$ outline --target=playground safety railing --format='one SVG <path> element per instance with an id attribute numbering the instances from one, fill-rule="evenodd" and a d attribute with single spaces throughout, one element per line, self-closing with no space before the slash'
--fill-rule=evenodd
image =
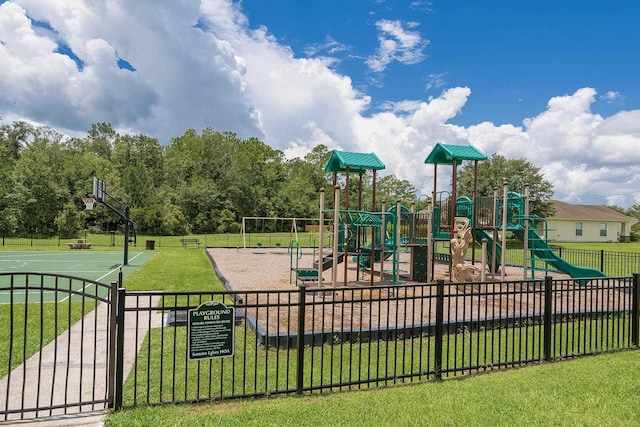
<path id="1" fill-rule="evenodd" d="M 293 289 L 195 293 L 122 292 L 123 309 L 130 314 L 117 316 L 126 323 L 120 330 L 127 335 L 139 330 L 138 319 L 150 319 L 167 312 L 181 312 L 199 306 L 203 301 L 216 300 L 235 307 L 237 313 L 233 356 L 218 359 L 187 361 L 184 349 L 188 338 L 185 325 L 175 322 L 151 329 L 149 334 L 129 337 L 126 341 L 141 348 L 133 368 L 122 389 L 123 407 L 288 394 L 309 394 L 450 378 L 544 361 L 551 361 L 604 352 L 638 348 L 640 336 L 640 274 L 632 277 L 595 278 L 583 287 L 570 280 L 545 280 L 449 284 L 399 285 L 332 289 L 330 294 L 303 285 Z M 146 303 L 152 299 L 159 299 L 157 306 Z"/>
<path id="2" fill-rule="evenodd" d="M 44 345 L 41 325 L 43 310 L 58 319 L 54 324 L 71 325 L 71 304 L 105 307 L 103 319 L 109 330 L 108 339 L 96 341 L 87 334 L 94 352 L 112 356 L 110 363 L 95 358 L 84 374 L 96 384 L 108 383 L 96 374 L 100 366 L 115 366 L 107 382 L 113 386 L 113 400 L 93 392 L 87 404 L 103 403 L 116 410 L 140 406 L 270 396 L 276 394 L 310 394 L 452 378 L 544 361 L 554 361 L 599 353 L 640 348 L 640 273 L 630 277 L 594 278 L 582 286 L 571 280 L 545 280 L 499 282 L 406 284 L 314 289 L 303 284 L 289 290 L 262 290 L 187 292 L 128 292 L 121 281 L 112 283 L 109 299 L 83 282 L 80 291 L 73 290 L 69 277 L 31 273 L 1 273 L 0 280 L 15 293 L 31 300 L 29 309 L 8 318 L 9 339 L 0 341 L 0 354 L 6 355 L 5 373 L 14 370 L 13 360 L 24 360 L 26 354 Z M 190 311 L 212 300 L 234 308 L 234 316 L 215 326 L 225 342 L 192 337 L 187 326 Z M 82 301 L 66 298 L 59 303 L 69 309 L 51 311 L 42 297 L 28 294 L 42 284 L 55 292 L 72 293 Z M 229 356 L 189 360 L 190 343 L 205 347 L 223 345 Z M 9 402 L 10 396 L 25 394 L 23 374 L 11 376 L 10 387 L 0 387 L 0 401 Z M 123 368 L 126 348 L 139 349 L 129 372 Z M 67 369 L 53 375 L 67 375 L 76 358 L 60 359 L 57 363 L 67 363 Z M 0 408 L 0 420 L 6 421 L 14 409 Z M 86 320 L 96 329 L 98 316 Z M 38 364 L 31 366 L 36 376 L 41 374 Z M 70 334 L 66 334 L 64 346 L 70 348 Z M 228 290 L 230 284 L 217 272 Z"/>

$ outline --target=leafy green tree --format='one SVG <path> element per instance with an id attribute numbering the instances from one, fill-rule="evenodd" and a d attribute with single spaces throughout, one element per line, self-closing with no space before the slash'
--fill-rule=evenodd
<path id="1" fill-rule="evenodd" d="M 12 173 L 16 160 L 10 155 L 8 147 L 4 144 L 0 144 L 0 229 L 7 231 L 12 229 L 11 223 L 15 222 L 10 219 L 13 215 L 11 212 L 11 207 L 9 195 L 14 186 L 12 183 Z"/>
<path id="2" fill-rule="evenodd" d="M 636 218 L 640 220 L 640 203 L 635 203 L 627 209 L 614 205 L 607 205 L 606 207 L 622 214 Z M 630 237 L 632 241 L 640 241 L 640 222 L 632 224 L 630 232 Z"/>
<path id="3" fill-rule="evenodd" d="M 59 141 L 52 141 L 44 137 L 37 138 L 23 151 L 15 166 L 13 173 L 14 186 L 11 191 L 13 200 L 20 212 L 19 218 L 19 230 L 26 232 L 37 232 L 43 235 L 53 235 L 56 231 L 55 220 L 65 203 L 71 199 L 63 178 L 65 153 Z"/>
<path id="4" fill-rule="evenodd" d="M 162 184 L 164 178 L 163 161 L 163 154 L 164 150 L 157 139 L 142 135 L 118 135 L 115 139 L 112 155 L 112 160 L 113 168 L 123 176 L 129 168 L 134 168 L 140 172 L 140 176 L 145 176 L 144 183 L 145 188 L 138 187 L 137 191 L 142 194 L 149 193 L 151 189 L 156 188 Z M 141 186 L 143 182 L 138 182 Z"/>
<path id="5" fill-rule="evenodd" d="M 0 126 L 0 142 L 4 147 L 8 156 L 14 160 L 18 160 L 22 151 L 27 147 L 34 138 L 36 131 L 35 127 L 23 121 L 16 121 L 9 125 L 7 124 Z"/>
<path id="6" fill-rule="evenodd" d="M 274 203 L 274 208 L 280 217 L 288 217 L 311 218 L 319 215 L 319 195 L 317 186 L 318 182 L 315 166 L 298 158 L 285 162 L 284 168 L 287 179 L 280 183 Z"/>
<path id="7" fill-rule="evenodd" d="M 234 213 L 227 209 L 223 209 L 220 213 L 220 224 L 215 232 L 220 233 L 239 233 L 241 230 L 241 224 L 236 221 Z"/>
<path id="8" fill-rule="evenodd" d="M 629 209 L 624 212 L 627 215 L 640 219 L 640 202 L 637 202 L 630 206 Z"/>
<path id="9" fill-rule="evenodd" d="M 80 211 L 74 203 L 70 202 L 64 204 L 63 210 L 58 215 L 55 219 L 55 223 L 58 228 L 61 238 L 73 238 L 78 237 L 78 233 L 84 226 L 84 219 L 85 215 Z"/>
<path id="10" fill-rule="evenodd" d="M 324 169 L 331 156 L 332 152 L 324 144 L 317 144 L 310 152 L 305 155 L 303 160 L 308 164 L 311 175 L 311 180 L 316 191 L 321 188 L 330 189 L 332 186 L 332 179 L 331 174 L 324 173 Z"/>
<path id="11" fill-rule="evenodd" d="M 103 123 L 95 123 L 91 125 L 91 128 L 88 132 L 88 136 L 85 141 L 86 149 L 105 159 L 110 159 L 114 144 L 117 134 L 110 123 L 101 122 Z"/>
<path id="12" fill-rule="evenodd" d="M 636 223 L 631 226 L 630 239 L 633 241 L 640 241 L 640 222 L 638 223 Z"/>
<path id="13" fill-rule="evenodd" d="M 213 233 L 220 225 L 220 211 L 225 208 L 225 196 L 214 182 L 201 178 L 203 179 L 193 180 L 182 185 L 175 194 L 175 205 L 180 207 L 183 214 L 184 221 L 188 224 L 193 232 L 198 233 Z"/>
<path id="14" fill-rule="evenodd" d="M 73 199 L 78 201 L 84 197 L 92 194 L 93 177 L 98 177 L 102 179 L 109 174 L 112 168 L 112 163 L 105 159 L 101 158 L 90 152 L 81 153 L 72 149 L 68 149 L 64 161 L 64 170 L 62 171 L 63 181 L 67 187 L 70 195 Z"/>
<path id="15" fill-rule="evenodd" d="M 283 164 L 284 159 L 281 151 L 273 149 L 256 138 L 241 140 L 231 133 L 224 133 L 225 137 L 230 143 L 232 147 L 229 159 L 229 167 L 220 183 L 220 188 L 226 189 L 229 202 L 229 209 L 236 212 L 236 219 L 240 220 L 243 216 L 281 216 L 277 209 L 276 200 L 280 186 L 286 179 L 286 174 Z"/>
<path id="16" fill-rule="evenodd" d="M 505 181 L 510 183 L 510 189 L 522 194 L 524 190 L 524 184 L 529 183 L 530 205 L 530 214 L 545 218 L 554 213 L 552 204 L 547 202 L 553 197 L 553 185 L 543 178 L 539 168 L 524 159 L 508 159 L 498 154 L 493 154 L 488 160 L 478 163 L 478 197 L 493 197 L 495 187 L 499 187 L 499 194 L 502 195 L 502 186 Z M 458 182 L 457 191 L 458 195 L 465 195 L 472 198 L 474 185 L 474 162 L 464 162 L 458 170 Z"/>
<path id="17" fill-rule="evenodd" d="M 140 234 L 159 235 L 163 233 L 163 204 L 159 203 L 151 203 L 143 207 L 135 207 L 130 210 L 130 218 L 135 224 L 136 231 Z"/>
<path id="18" fill-rule="evenodd" d="M 392 200 L 415 201 L 416 199 L 417 189 L 408 181 L 399 179 L 394 175 L 388 175 L 378 179 L 376 185 L 377 199 L 384 200 L 388 199 Z"/>
<path id="19" fill-rule="evenodd" d="M 178 235 L 187 234 L 189 231 L 188 225 L 185 220 L 185 218 L 181 210 L 178 206 L 171 204 L 164 205 L 162 221 L 162 230 L 163 234 L 174 235 Z"/>
<path id="20" fill-rule="evenodd" d="M 226 135 L 215 131 L 211 128 L 205 128 L 199 136 L 194 129 L 187 130 L 182 136 L 172 139 L 171 144 L 165 149 L 164 163 L 165 173 L 164 180 L 166 185 L 172 188 L 176 188 L 194 179 L 206 179 L 216 182 L 221 180 L 229 168 L 232 151 L 232 143 Z"/>

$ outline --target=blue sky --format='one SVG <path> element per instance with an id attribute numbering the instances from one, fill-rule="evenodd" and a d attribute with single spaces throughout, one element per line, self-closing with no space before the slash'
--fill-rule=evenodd
<path id="1" fill-rule="evenodd" d="M 640 53 L 629 49 L 640 44 L 640 31 L 636 28 L 640 18 L 640 3 L 630 0 L 607 3 L 592 1 L 523 0 L 501 1 L 326 1 L 313 4 L 293 0 L 269 2 L 258 0 L 243 0 L 243 7 L 253 26 L 264 25 L 283 44 L 291 47 L 296 56 L 305 57 L 310 47 L 326 44 L 330 40 L 341 46 L 341 52 L 332 55 L 341 59 L 335 70 L 352 78 L 355 86 L 375 98 L 372 111 L 385 102 L 439 95 L 445 86 L 470 86 L 473 93 L 460 115 L 450 122 L 465 125 L 486 121 L 517 124 L 545 109 L 550 97 L 570 93 L 584 86 L 597 87 L 605 101 L 593 106 L 592 111 L 608 115 L 618 110 L 640 105 L 640 88 L 635 77 L 640 75 Z M 377 46 L 376 22 L 381 19 L 417 23 L 412 29 L 424 39 L 423 61 L 408 65 L 393 61 L 380 75 L 371 73 L 362 59 L 370 56 Z M 614 99 L 606 99 L 607 92 L 615 93 Z"/>
<path id="2" fill-rule="evenodd" d="M 388 167 L 383 171 L 411 181 L 422 194 L 430 191 L 434 172 L 422 163 L 436 142 L 473 145 L 488 155 L 495 153 L 531 161 L 555 187 L 555 198 L 572 203 L 630 205 L 640 201 L 640 71 L 639 36 L 640 3 L 630 0 L 608 2 L 539 0 L 479 1 L 368 0 L 308 2 L 285 0 L 139 0 L 133 1 L 49 0 L 0 0 L 0 116 L 3 123 L 21 120 L 52 127 L 71 136 L 84 136 L 92 123 L 107 121 L 121 132 L 144 133 L 166 144 L 190 128 L 199 131 L 206 127 L 237 133 L 242 138 L 255 136 L 291 157 L 302 156 L 317 144 L 348 151 L 375 152 Z"/>

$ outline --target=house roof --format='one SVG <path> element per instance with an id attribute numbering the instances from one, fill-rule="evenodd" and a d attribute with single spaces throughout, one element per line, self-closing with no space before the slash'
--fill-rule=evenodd
<path id="1" fill-rule="evenodd" d="M 330 158 L 325 168 L 325 172 L 345 172 L 348 168 L 350 172 L 359 173 L 364 173 L 368 170 L 378 170 L 385 169 L 384 163 L 373 153 L 362 153 L 348 152 L 333 150 Z"/>
<path id="2" fill-rule="evenodd" d="M 556 213 L 547 219 L 578 220 L 609 221 L 635 223 L 639 221 L 636 218 L 622 214 L 614 210 L 601 205 L 575 205 L 559 201 L 552 200 Z"/>
<path id="3" fill-rule="evenodd" d="M 456 163 L 459 164 L 464 160 L 487 160 L 487 156 L 485 155 L 476 148 L 470 145 L 465 146 L 459 145 L 445 144 L 438 142 L 425 160 L 425 164 L 447 164 L 452 165 L 455 158 Z"/>

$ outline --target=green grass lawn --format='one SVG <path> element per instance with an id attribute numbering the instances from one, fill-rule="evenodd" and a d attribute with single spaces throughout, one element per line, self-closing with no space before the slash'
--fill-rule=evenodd
<path id="1" fill-rule="evenodd" d="M 170 405 L 158 407 L 144 407 L 108 414 L 105 426 L 288 426 L 434 426 L 457 425 L 498 426 L 573 426 L 577 425 L 596 426 L 637 425 L 640 421 L 640 406 L 637 399 L 640 394 L 640 383 L 637 379 L 637 373 L 640 368 L 640 351 L 628 351 L 583 358 L 565 362 L 543 364 L 470 377 L 465 379 L 318 395 L 276 397 L 260 399 L 191 405 Z"/>
<path id="2" fill-rule="evenodd" d="M 0 328 L 0 348 L 4 351 L 0 351 L 0 379 L 8 374 L 9 360 L 9 354 L 12 354 L 11 365 L 13 369 L 40 349 L 40 344 L 46 345 L 58 335 L 66 330 L 74 323 L 82 317 L 82 302 L 72 302 L 71 304 L 65 303 L 58 304 L 57 314 L 55 304 L 28 304 L 26 308 L 24 303 L 14 304 L 13 308 L 8 304 L 0 304 L 0 325 L 11 325 L 13 320 L 13 328 L 5 327 Z M 84 307 L 84 312 L 88 312 L 95 308 L 93 304 Z M 25 331 L 25 313 L 28 320 L 26 324 L 26 334 Z M 57 318 L 57 323 L 51 320 Z M 9 345 L 13 350 L 9 352 Z M 39 316 L 42 310 L 42 318 Z"/>
<path id="3" fill-rule="evenodd" d="M 187 249 L 172 247 L 156 249 L 154 256 L 135 272 L 124 280 L 124 287 L 129 291 L 139 291 L 160 290 L 169 292 L 223 290 L 222 282 L 218 278 L 208 257 L 202 249 Z"/>
<path id="4" fill-rule="evenodd" d="M 40 349 L 40 344 L 45 345 L 51 341 L 59 334 L 66 330 L 82 316 L 82 303 L 73 301 L 70 314 L 68 303 L 58 303 L 57 314 L 55 304 L 43 304 L 42 309 L 42 319 L 40 315 L 41 308 L 40 304 L 29 304 L 27 308 L 27 334 L 24 327 L 25 304 L 14 304 L 13 308 L 7 304 L 0 304 L 0 325 L 11 325 L 10 319 L 13 318 L 13 328 L 0 328 L 0 372 L 0 377 L 6 376 L 9 365 L 9 344 L 13 345 L 11 366 L 16 367 Z M 224 290 L 223 286 L 217 277 L 209 260 L 202 250 L 186 250 L 182 248 L 163 248 L 158 250 L 150 261 L 130 277 L 125 278 L 124 285 L 129 290 L 158 290 L 173 291 Z M 5 247 L 3 250 L 17 250 L 24 251 L 25 246 Z M 34 251 L 45 250 L 50 251 L 53 247 L 33 247 Z M 92 303 L 84 308 L 86 313 L 94 308 Z M 69 251 L 67 246 L 59 250 Z M 53 321 L 57 316 L 58 322 Z"/>
<path id="5" fill-rule="evenodd" d="M 569 249 L 592 250 L 600 251 L 601 250 L 615 252 L 635 253 L 640 252 L 640 242 L 622 243 L 598 243 L 594 242 L 590 243 L 561 242 L 552 244 L 550 245 Z"/>
<path id="6" fill-rule="evenodd" d="M 277 390 L 296 390 L 296 349 L 272 348 L 268 350 L 258 343 L 253 332 L 239 325 L 236 330 L 235 355 L 231 358 L 189 363 L 186 358 L 186 328 L 156 328 L 145 339 L 140 348 L 149 349 L 140 353 L 133 373 L 126 381 L 123 401 L 125 408 L 162 402 L 180 402 L 241 395 L 267 395 Z M 385 341 L 337 343 L 304 347 L 304 387 L 318 387 L 362 381 L 361 385 L 351 385 L 350 389 L 369 388 L 400 383 L 418 382 L 435 379 L 435 337 L 421 336 L 413 338 Z M 529 361 L 542 360 L 542 327 L 524 325 L 520 327 L 461 333 L 447 336 L 443 344 L 443 377 L 454 377 L 473 373 L 500 370 L 499 364 L 520 365 Z M 619 326 L 631 324 L 626 317 L 605 322 L 585 321 L 568 324 L 559 323 L 554 326 L 551 355 L 558 358 L 593 352 L 629 348 L 628 329 L 620 333 Z M 618 340 L 601 341 L 602 336 L 613 337 L 618 335 Z"/>
<path id="7" fill-rule="evenodd" d="M 640 368 L 640 351 L 626 351 L 556 363 L 551 363 L 469 377 L 462 380 L 455 379 L 404 386 L 316 395 L 279 397 L 190 405 L 172 405 L 136 408 L 108 414 L 106 426 L 152 425 L 156 426 L 265 425 L 398 425 L 640 425 L 640 407 L 637 403 L 640 387 L 636 374 Z M 179 247 L 163 247 L 156 250 L 153 258 L 125 280 L 124 286 L 129 290 L 199 291 L 223 289 L 204 251 Z M 620 251 L 635 244 L 598 244 L 597 248 L 613 251 Z M 582 249 L 595 249 L 582 244 Z"/>
<path id="8" fill-rule="evenodd" d="M 356 391 L 298 396 L 277 397 L 187 405 L 145 406 L 108 414 L 105 426 L 127 426 L 138 425 L 179 426 L 240 425 L 244 426 L 285 425 L 400 425 L 636 425 L 640 416 L 640 407 L 636 402 L 640 384 L 634 377 L 640 366 L 640 354 L 637 350 L 601 355 L 557 363 L 550 363 L 443 381 Z M 128 288 L 154 289 L 153 281 L 177 279 L 180 274 L 186 274 L 189 282 L 198 282 L 196 269 L 202 280 L 212 274 L 210 264 L 198 262 L 198 251 L 177 252 L 168 250 L 159 252 L 150 267 L 168 270 L 167 276 L 140 271 L 129 280 Z M 130 383 L 129 392 L 125 394 L 125 401 L 132 399 Z M 215 279 L 212 286 L 216 287 L 220 284 Z"/>

